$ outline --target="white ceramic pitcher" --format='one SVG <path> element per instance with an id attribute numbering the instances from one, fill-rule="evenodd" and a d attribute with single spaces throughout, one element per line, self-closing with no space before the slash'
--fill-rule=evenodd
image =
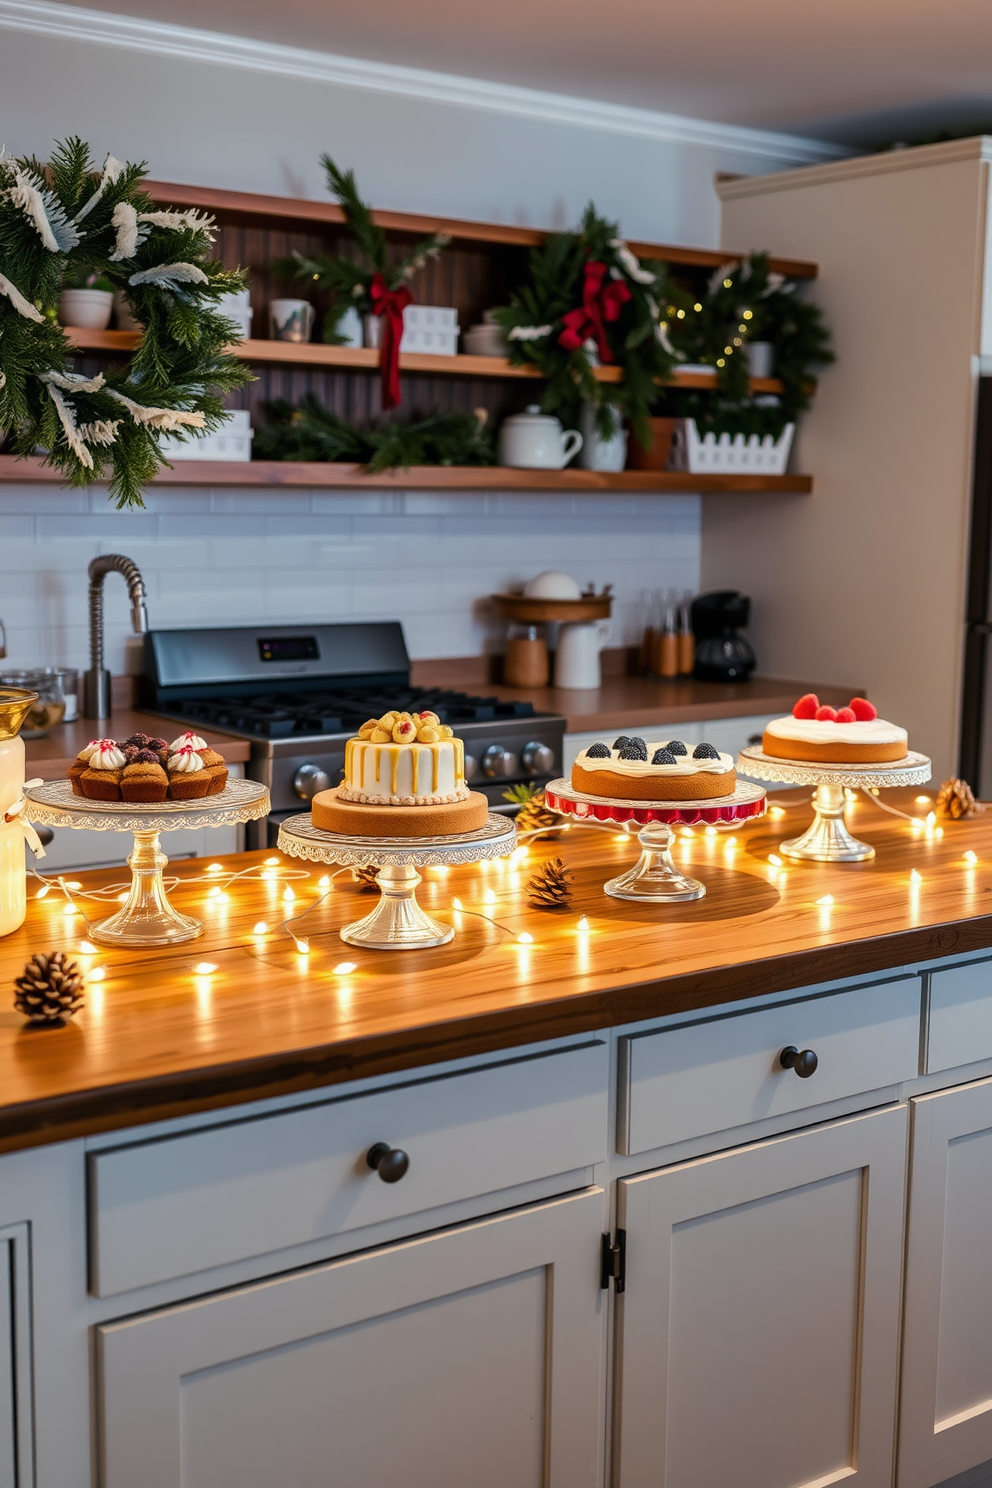
<path id="1" fill-rule="evenodd" d="M 591 622 L 562 624 L 560 628 L 555 658 L 554 685 L 561 688 L 580 689 L 595 689 L 601 686 L 600 654 L 611 633 L 610 621 L 604 619 Z"/>

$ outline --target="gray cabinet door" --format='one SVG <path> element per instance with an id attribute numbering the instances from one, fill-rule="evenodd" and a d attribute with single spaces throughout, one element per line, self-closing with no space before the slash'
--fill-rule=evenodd
<path id="1" fill-rule="evenodd" d="M 898 1488 L 928 1488 L 992 1458 L 992 1104 L 992 1081 L 985 1080 L 913 1101 L 913 1152 L 911 1169 Z"/>
<path id="2" fill-rule="evenodd" d="M 862 1488 L 890 1488 L 893 1467 L 907 1109 L 898 1106 L 622 1181 L 619 1212 L 626 1231 L 626 1286 L 618 1310 L 617 1488 L 818 1488 L 843 1480 Z"/>
<path id="3" fill-rule="evenodd" d="M 595 1190 L 100 1327 L 103 1488 L 414 1488 L 596 1488 L 602 1481 L 604 1294 L 599 1283 L 600 1236 L 604 1225 L 604 1194 Z"/>
<path id="4" fill-rule="evenodd" d="M 29 1294 L 28 1225 L 18 1224 L 0 1228 L 0 1488 L 33 1488 L 32 1380 Z"/>

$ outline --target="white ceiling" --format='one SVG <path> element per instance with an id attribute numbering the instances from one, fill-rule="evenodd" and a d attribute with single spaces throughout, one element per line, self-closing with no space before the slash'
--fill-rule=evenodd
<path id="1" fill-rule="evenodd" d="M 992 123 L 992 0 L 733 0 L 500 0 L 499 5 L 466 0 L 269 0 L 95 0 L 89 8 L 348 56 L 446 72 L 736 124 L 866 143 Z"/>

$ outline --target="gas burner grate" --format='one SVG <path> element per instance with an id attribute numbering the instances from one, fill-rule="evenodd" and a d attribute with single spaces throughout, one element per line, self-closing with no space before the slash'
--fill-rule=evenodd
<path id="1" fill-rule="evenodd" d="M 174 712 L 193 721 L 269 739 L 356 732 L 370 717 L 378 717 L 390 710 L 416 712 L 429 710 L 437 713 L 442 722 L 450 726 L 533 717 L 534 709 L 529 702 L 476 697 L 442 689 L 397 688 L 386 691 L 343 691 L 185 699 L 176 703 Z"/>

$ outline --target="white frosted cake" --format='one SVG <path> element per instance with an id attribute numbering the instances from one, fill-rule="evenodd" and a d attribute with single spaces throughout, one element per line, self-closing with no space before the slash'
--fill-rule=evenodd
<path id="1" fill-rule="evenodd" d="M 451 728 L 440 724 L 433 712 L 414 717 L 408 714 L 387 714 L 362 726 L 358 737 L 346 742 L 344 783 L 338 788 L 338 799 L 372 805 L 418 806 L 448 804 L 468 798 L 469 790 L 465 780 L 463 741 L 454 738 Z"/>
<path id="2" fill-rule="evenodd" d="M 772 757 L 806 762 L 863 765 L 898 762 L 905 759 L 908 751 L 908 735 L 905 728 L 878 717 L 874 706 L 864 698 L 854 697 L 848 706 L 836 710 L 828 705 L 821 705 L 815 694 L 807 694 L 795 704 L 791 715 L 771 720 L 763 730 L 762 751 Z"/>

